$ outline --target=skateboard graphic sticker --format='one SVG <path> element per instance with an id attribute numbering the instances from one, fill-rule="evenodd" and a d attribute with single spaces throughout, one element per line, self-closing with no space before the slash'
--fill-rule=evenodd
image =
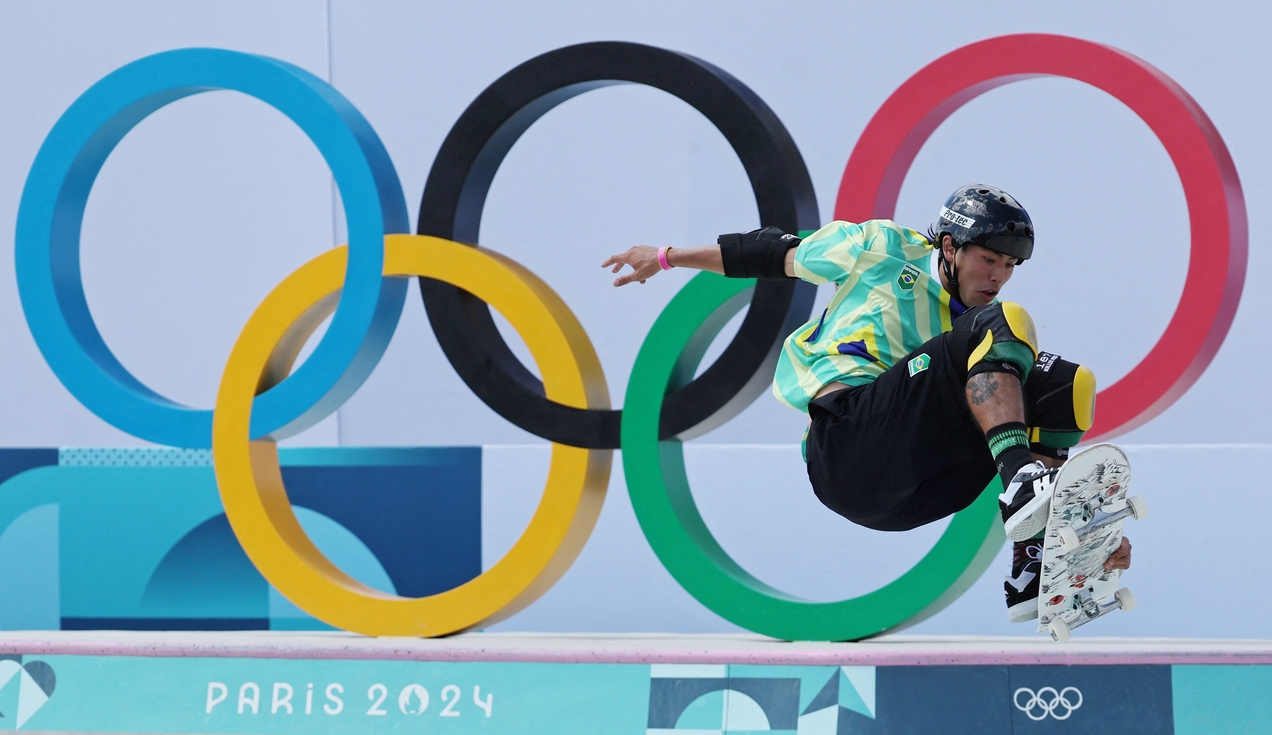
<path id="1" fill-rule="evenodd" d="M 1139 516 L 1128 507 L 1127 494 L 1131 477 L 1129 462 L 1120 448 L 1110 444 L 1099 444 L 1071 456 L 1056 475 L 1044 541 L 1039 586 L 1039 633 L 1051 632 L 1057 640 L 1067 639 L 1068 630 L 1118 608 L 1129 609 L 1132 598 L 1127 590 L 1124 599 L 1118 589 L 1120 570 L 1104 571 L 1103 564 L 1121 544 L 1125 518 Z M 1064 630 L 1057 636 L 1052 624 L 1056 619 Z"/>

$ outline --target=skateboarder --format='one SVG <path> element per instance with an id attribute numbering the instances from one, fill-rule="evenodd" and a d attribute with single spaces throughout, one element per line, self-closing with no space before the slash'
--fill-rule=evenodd
<path id="1" fill-rule="evenodd" d="M 836 292 L 825 311 L 784 340 L 772 389 L 779 400 L 810 415 L 804 453 L 813 490 L 823 504 L 853 522 L 877 530 L 904 531 L 948 516 L 971 505 L 997 472 L 1006 491 L 998 499 L 1007 534 L 1014 542 L 1012 574 L 1004 584 L 1011 621 L 1036 618 L 1041 541 L 1055 469 L 1092 424 L 1096 389 L 1091 370 L 1038 350 L 1034 324 L 1021 305 L 996 300 L 1016 267 L 1033 255 L 1034 229 L 1027 212 L 1013 197 L 994 187 L 971 184 L 951 194 L 926 234 L 880 219 L 860 224 L 834 221 L 802 239 L 772 227 L 720 236 L 716 245 L 692 248 L 635 246 L 606 260 L 601 267 L 633 269 L 614 280 L 615 287 L 641 281 L 673 267 L 687 267 L 742 278 L 799 278 L 815 284 L 836 283 Z M 1105 563 L 1109 569 L 1130 567 L 1129 541 Z"/>

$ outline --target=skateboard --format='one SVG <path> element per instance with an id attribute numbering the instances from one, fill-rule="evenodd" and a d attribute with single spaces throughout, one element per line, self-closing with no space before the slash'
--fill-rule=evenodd
<path id="1" fill-rule="evenodd" d="M 1103 564 L 1122 543 L 1124 520 L 1144 518 L 1148 507 L 1141 496 L 1127 497 L 1132 470 L 1122 449 L 1112 444 L 1097 444 L 1069 457 L 1054 478 L 1053 493 L 1043 545 L 1039 586 L 1039 633 L 1049 633 L 1056 642 L 1068 641 L 1072 630 L 1117 609 L 1128 612 L 1135 607 L 1135 598 L 1128 588 L 1119 588 L 1121 570 L 1104 571 Z"/>

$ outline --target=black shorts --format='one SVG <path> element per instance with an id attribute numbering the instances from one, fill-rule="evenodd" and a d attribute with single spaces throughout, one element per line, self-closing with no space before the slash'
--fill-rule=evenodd
<path id="1" fill-rule="evenodd" d="M 945 332 L 924 344 L 869 384 L 840 390 L 814 400 L 809 407 L 811 425 L 807 440 L 808 475 L 818 499 L 829 508 L 859 525 L 878 530 L 893 531 L 909 530 L 961 511 L 973 502 L 997 473 L 984 434 L 971 414 L 965 396 L 968 358 L 980 339 L 968 332 Z M 911 364 L 926 354 L 927 366 L 911 375 Z"/>
<path id="2" fill-rule="evenodd" d="M 965 391 L 969 360 L 983 336 L 970 328 L 972 309 L 947 332 L 935 337 L 895 364 L 871 384 L 836 391 L 813 401 L 809 407 L 811 424 L 807 440 L 808 476 L 821 503 L 852 521 L 872 529 L 891 531 L 908 530 L 951 515 L 972 504 L 998 472 L 983 432 L 968 408 Z M 1053 446 L 1071 447 L 1079 441 L 1093 414 L 1094 378 L 1075 395 L 1075 373 L 1082 367 L 1041 352 L 1024 386 L 1025 416 L 1032 435 L 1039 426 L 1044 436 L 1062 437 Z M 1068 449 L 1055 451 L 1034 443 L 1032 450 L 1063 458 Z M 1079 410 L 1085 401 L 1090 410 Z"/>

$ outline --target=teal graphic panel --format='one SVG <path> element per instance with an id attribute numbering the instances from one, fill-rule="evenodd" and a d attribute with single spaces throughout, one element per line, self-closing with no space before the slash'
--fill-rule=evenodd
<path id="1" fill-rule="evenodd" d="M 651 665 L 649 706 L 645 735 L 686 735 L 687 730 L 696 735 L 744 735 L 761 732 L 795 735 L 836 735 L 859 718 L 870 723 L 875 719 L 876 687 L 876 668 L 868 666 L 817 666 L 703 665 Z"/>
<path id="2" fill-rule="evenodd" d="M 20 656 L 0 656 L 0 708 L 0 729 L 20 729 L 49 700 L 56 686 L 56 676 L 48 662 L 34 661 L 23 664 Z"/>
<path id="3" fill-rule="evenodd" d="M 0 629 L 322 629 L 327 627 L 291 605 L 262 578 L 240 548 L 223 513 L 208 450 L 164 449 L 0 449 Z M 280 450 L 284 480 L 300 521 L 317 546 L 345 571 L 381 591 L 411 596 L 431 595 L 469 581 L 481 572 L 481 449 L 476 447 L 440 448 L 313 448 Z"/>
<path id="4" fill-rule="evenodd" d="M 307 660 L 49 656 L 27 657 L 25 661 L 0 661 L 0 679 L 7 669 L 34 668 L 48 680 L 56 672 L 56 686 L 48 696 L 36 677 L 22 674 L 27 705 L 5 706 L 11 685 L 0 688 L 0 729 L 77 732 L 273 734 L 303 732 L 313 735 L 434 732 L 461 735 L 468 733 L 534 734 L 545 733 L 634 734 L 642 731 L 649 694 L 649 666 L 638 665 L 517 664 Z"/>
<path id="5" fill-rule="evenodd" d="M 1232 733 L 1272 732 L 1272 666 L 1174 666 L 1172 674 L 1176 735 L 1226 735 Z"/>
<path id="6" fill-rule="evenodd" d="M 1267 695 L 1272 682 L 1272 666 L 1056 666 L 781 666 L 511 663 L 120 656 L 0 655 L 0 729 L 51 732 L 255 734 L 438 733 L 685 735 L 848 735 L 869 734 L 1111 732 L 1172 733 L 1263 733 L 1272 715 Z"/>

